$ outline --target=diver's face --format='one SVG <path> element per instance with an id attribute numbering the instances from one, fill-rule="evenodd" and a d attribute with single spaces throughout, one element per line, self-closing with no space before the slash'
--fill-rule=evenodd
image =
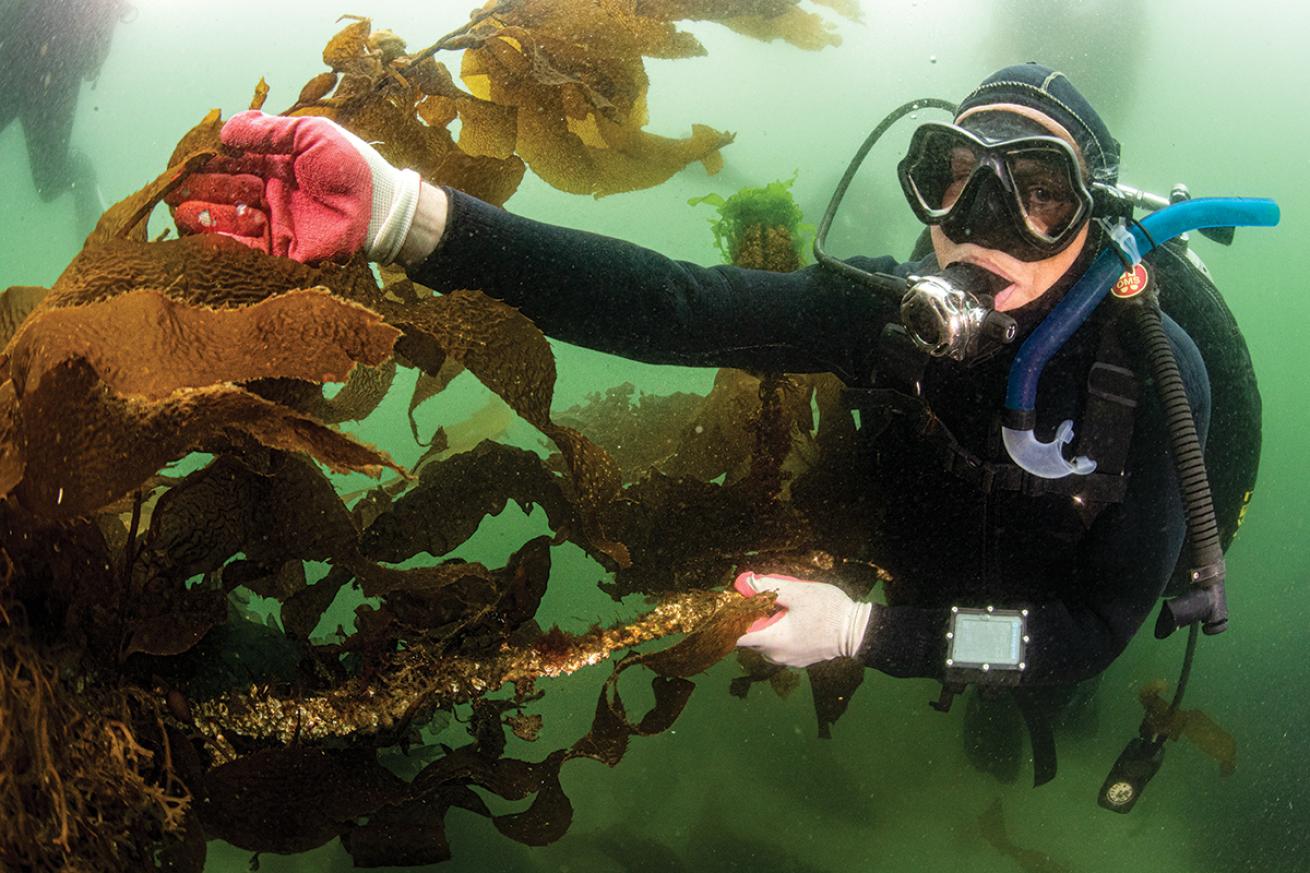
<path id="1" fill-rule="evenodd" d="M 1016 309 L 1041 297 L 1067 272 L 1079 255 L 1087 240 L 1088 226 L 1084 226 L 1065 249 L 1050 258 L 1037 261 L 1023 261 L 1002 250 L 987 248 L 971 243 L 956 243 L 949 239 L 938 225 L 930 226 L 931 240 L 939 265 L 943 267 L 955 262 L 966 262 L 976 264 L 1005 279 L 1010 283 L 996 295 L 994 307 L 1001 311 Z M 980 111 L 1006 111 L 1021 115 L 1040 124 L 1054 135 L 1068 142 L 1082 161 L 1081 153 L 1069 132 L 1064 127 L 1044 113 L 1017 104 L 998 104 L 973 108 L 957 119 L 957 123 Z M 1030 215 L 1039 216 L 1042 210 L 1061 209 L 1064 205 L 1044 191 L 1035 188 L 1031 196 L 1039 199 L 1028 205 Z M 960 183 L 947 190 L 945 201 L 947 205 L 957 197 L 970 168 L 962 167 Z"/>

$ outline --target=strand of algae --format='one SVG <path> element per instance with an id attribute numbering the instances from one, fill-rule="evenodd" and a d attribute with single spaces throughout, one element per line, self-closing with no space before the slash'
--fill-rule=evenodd
<path id="1" fill-rule="evenodd" d="M 0 870 L 87 870 L 146 869 L 151 853 L 143 848 L 181 830 L 193 796 L 174 771 L 172 745 L 157 701 L 142 690 L 124 687 L 86 693 L 62 677 L 60 667 L 28 639 L 25 627 L 16 629 L 4 607 L 0 605 L 0 762 Z"/>
<path id="2" fill-rule="evenodd" d="M 813 234 L 815 228 L 803 222 L 803 213 L 790 190 L 797 177 L 794 173 L 790 179 L 774 181 L 760 187 L 745 187 L 726 198 L 714 193 L 689 199 L 688 205 L 708 204 L 716 208 L 719 217 L 710 221 L 716 244 L 726 261 L 742 267 L 780 272 L 791 272 L 801 267 L 808 240 Z"/>
<path id="3" fill-rule="evenodd" d="M 467 702 L 511 683 L 525 688 L 538 678 L 563 676 L 608 659 L 614 652 L 675 634 L 716 633 L 725 637 L 714 661 L 729 650 L 746 625 L 772 608 L 773 597 L 744 598 L 732 591 L 694 590 L 672 595 L 631 623 L 574 635 L 552 630 L 530 646 L 502 649 L 497 655 L 484 659 L 445 655 L 421 643 L 393 655 L 386 666 L 367 676 L 357 676 L 332 689 L 297 697 L 275 695 L 267 688 L 252 686 L 248 692 L 227 694 L 190 706 L 194 726 L 224 753 L 236 757 L 226 736 L 276 740 L 285 744 L 373 734 L 391 729 L 432 707 Z"/>

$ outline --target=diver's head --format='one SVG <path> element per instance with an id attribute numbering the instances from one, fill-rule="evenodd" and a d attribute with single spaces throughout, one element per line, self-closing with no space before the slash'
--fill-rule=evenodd
<path id="1" fill-rule="evenodd" d="M 1097 114 L 1063 74 L 1031 62 L 1006 68 L 990 76 L 959 105 L 954 124 L 926 123 L 916 131 L 898 173 L 910 205 L 929 228 L 939 265 L 963 262 L 976 264 L 1009 281 L 995 297 L 996 310 L 1016 309 L 1042 296 L 1068 274 L 1087 244 L 1090 222 L 1101 199 L 1096 194 L 1116 182 L 1120 148 Z"/>

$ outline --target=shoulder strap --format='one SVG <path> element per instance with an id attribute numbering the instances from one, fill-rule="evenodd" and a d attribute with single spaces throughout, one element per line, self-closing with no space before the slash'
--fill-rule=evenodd
<path id="1" fill-rule="evenodd" d="M 1107 505 L 1121 501 L 1127 486 L 1126 466 L 1133 436 L 1140 391 L 1140 383 L 1132 366 L 1131 358 L 1122 345 L 1118 316 L 1121 312 L 1116 311 L 1102 327 L 1095 360 L 1089 370 L 1086 389 L 1087 394 L 1076 446 L 1077 453 L 1094 459 L 1097 463 L 1096 474 L 1119 484 L 1107 488 L 1105 493 L 1086 494 L 1078 506 L 1084 522 L 1088 526 Z"/>

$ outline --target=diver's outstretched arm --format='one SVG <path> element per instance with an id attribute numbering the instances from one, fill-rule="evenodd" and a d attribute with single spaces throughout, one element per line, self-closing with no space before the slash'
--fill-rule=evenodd
<path id="1" fill-rule="evenodd" d="M 816 266 L 786 274 L 724 266 L 705 267 L 671 258 L 619 239 L 521 218 L 456 190 L 443 190 L 448 206 L 445 229 L 430 255 L 408 269 L 413 279 L 440 292 L 473 287 L 518 307 L 548 334 L 564 341 L 651 363 L 744 368 L 781 372 L 834 372 L 850 383 L 867 379 L 875 342 L 887 320 L 895 315 L 894 302 Z M 889 271 L 896 265 L 889 259 L 859 259 L 866 269 Z"/>
<path id="2" fill-rule="evenodd" d="M 788 275 L 726 266 L 706 268 L 672 259 L 621 240 L 521 218 L 462 193 L 422 183 L 414 172 L 392 167 L 369 145 L 328 119 L 313 117 L 286 118 L 245 111 L 228 120 L 221 135 L 228 150 L 168 197 L 183 233 L 222 233 L 272 254 L 307 261 L 348 258 L 361 250 L 378 263 L 401 262 L 415 280 L 436 290 L 478 289 L 520 308 L 548 334 L 565 341 L 645 361 L 696 366 L 729 366 L 776 372 L 834 372 L 849 383 L 867 380 L 876 343 L 884 324 L 895 315 L 897 302 L 815 266 Z M 895 269 L 892 259 L 855 259 L 871 272 Z"/>

